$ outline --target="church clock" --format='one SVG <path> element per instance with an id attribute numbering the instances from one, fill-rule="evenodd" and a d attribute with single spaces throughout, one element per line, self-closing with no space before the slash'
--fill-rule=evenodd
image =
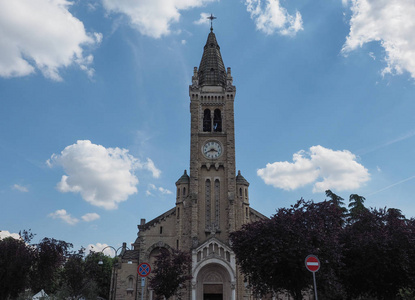
<path id="1" fill-rule="evenodd" d="M 207 141 L 204 145 L 202 149 L 202 151 L 205 157 L 211 159 L 215 159 L 221 156 L 222 152 L 222 147 L 220 143 L 216 141 Z"/>

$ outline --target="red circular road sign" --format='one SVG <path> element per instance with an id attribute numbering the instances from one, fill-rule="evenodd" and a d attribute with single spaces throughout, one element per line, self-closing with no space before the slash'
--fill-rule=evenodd
<path id="1" fill-rule="evenodd" d="M 311 272 L 317 272 L 320 268 L 320 262 L 318 258 L 316 256 L 312 255 L 308 255 L 305 260 L 305 265 L 307 269 Z"/>
<path id="2" fill-rule="evenodd" d="M 139 275 L 139 276 L 144 277 L 148 276 L 150 274 L 151 270 L 151 268 L 149 264 L 144 262 L 145 263 L 142 263 L 138 266 L 137 271 Z"/>

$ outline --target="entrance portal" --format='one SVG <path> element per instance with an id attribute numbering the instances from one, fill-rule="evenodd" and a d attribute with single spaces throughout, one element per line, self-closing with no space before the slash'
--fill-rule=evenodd
<path id="1" fill-rule="evenodd" d="M 196 276 L 196 292 L 194 296 L 193 300 L 216 300 L 231 299 L 232 292 L 231 289 L 231 278 L 229 273 L 226 268 L 219 264 L 215 263 L 211 263 L 205 265 Z"/>
<path id="2" fill-rule="evenodd" d="M 223 284 L 204 284 L 203 287 L 203 300 L 223 300 Z"/>

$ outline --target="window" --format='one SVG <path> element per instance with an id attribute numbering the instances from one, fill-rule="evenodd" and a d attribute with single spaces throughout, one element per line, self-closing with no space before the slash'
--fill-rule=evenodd
<path id="1" fill-rule="evenodd" d="M 209 228 L 211 224 L 211 187 L 211 183 L 209 179 L 207 179 L 205 183 L 205 202 L 206 220 L 206 228 Z"/>
<path id="2" fill-rule="evenodd" d="M 215 132 L 221 132 L 222 130 L 222 122 L 221 111 L 219 109 L 215 109 L 214 113 L 214 117 L 213 126 Z"/>
<path id="3" fill-rule="evenodd" d="M 220 182 L 217 178 L 215 181 L 215 223 L 217 229 L 219 229 L 219 225 L 220 223 L 219 219 L 220 215 Z"/>
<path id="4" fill-rule="evenodd" d="M 205 109 L 204 111 L 203 126 L 203 132 L 211 132 L 211 113 L 209 109 Z"/>
<path id="5" fill-rule="evenodd" d="M 183 196 L 187 195 L 186 194 L 186 188 L 184 186 L 183 191 Z"/>
<path id="6" fill-rule="evenodd" d="M 163 232 L 163 228 L 164 227 L 160 226 L 160 234 L 164 233 Z"/>

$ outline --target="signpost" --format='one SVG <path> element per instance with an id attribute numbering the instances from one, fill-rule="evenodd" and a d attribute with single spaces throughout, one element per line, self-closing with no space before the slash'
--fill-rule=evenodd
<path id="1" fill-rule="evenodd" d="M 316 256 L 312 255 L 308 255 L 305 260 L 305 265 L 307 269 L 308 270 L 313 273 L 314 289 L 315 295 L 315 299 L 318 300 L 317 293 L 317 289 L 315 276 L 315 272 L 317 272 L 320 268 L 320 262 L 318 258 Z"/>
<path id="2" fill-rule="evenodd" d="M 141 300 L 145 299 L 144 298 L 144 294 L 145 278 L 147 276 L 151 273 L 151 267 L 148 263 L 144 262 L 138 266 L 137 271 L 138 275 L 142 278 L 141 281 L 141 288 L 142 286 L 141 293 Z"/>

